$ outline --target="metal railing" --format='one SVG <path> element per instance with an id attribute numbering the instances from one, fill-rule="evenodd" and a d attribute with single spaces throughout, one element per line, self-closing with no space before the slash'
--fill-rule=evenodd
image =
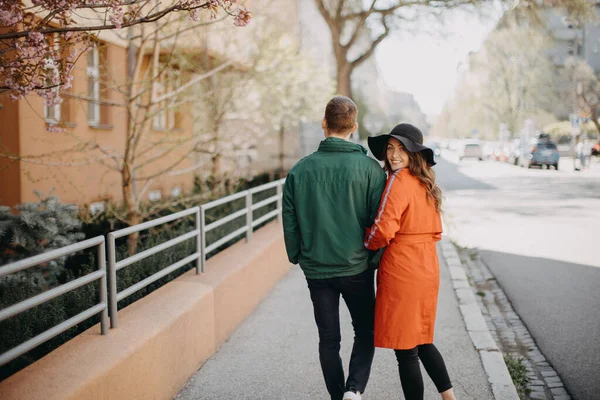
<path id="1" fill-rule="evenodd" d="M 12 349 L 0 355 L 0 366 L 1 366 L 24 354 L 30 350 L 74 326 L 95 315 L 100 314 L 101 324 L 101 334 L 106 334 L 108 330 L 108 315 L 105 250 L 105 240 L 102 235 L 94 238 L 22 260 L 0 267 L 0 278 L 73 253 L 93 247 L 97 247 L 97 256 L 98 270 L 79 278 L 22 301 L 7 308 L 0 310 L 0 322 L 51 300 L 68 292 L 100 279 L 99 289 L 100 303 L 43 332 Z"/>
<path id="2" fill-rule="evenodd" d="M 253 228 L 276 216 L 281 222 L 281 212 L 282 190 L 285 179 L 279 180 L 244 191 L 226 197 L 200 206 L 201 233 L 200 268 L 203 273 L 207 254 L 244 233 L 246 234 L 246 242 L 252 238 Z M 246 207 L 207 225 L 205 223 L 207 210 L 229 203 L 245 197 L 245 206 Z M 242 227 L 209 245 L 206 245 L 206 233 L 216 228 L 243 216 L 246 216 L 246 224 Z M 277 194 L 253 205 L 253 195 L 273 188 L 277 188 Z M 277 201 L 277 208 L 263 216 L 253 221 L 253 212 Z"/>
<path id="3" fill-rule="evenodd" d="M 232 195 L 209 203 L 113 232 L 108 233 L 106 247 L 104 237 L 100 236 L 0 267 L 0 277 L 5 276 L 60 257 L 72 254 L 98 245 L 98 271 L 89 274 L 25 300 L 7 308 L 0 310 L 0 321 L 4 320 L 96 280 L 100 280 L 100 303 L 84 311 L 10 350 L 0 355 L 0 366 L 22 355 L 28 351 L 99 312 L 101 316 L 101 334 L 107 334 L 109 314 L 111 328 L 118 328 L 118 302 L 165 276 L 190 263 L 196 261 L 196 274 L 204 272 L 207 254 L 215 250 L 244 233 L 247 241 L 251 239 L 254 228 L 276 216 L 281 223 L 282 193 L 285 178 Z M 187 217 L 195 214 L 195 228 L 189 232 L 125 258 L 116 262 L 116 240 L 134 233 Z M 192 238 L 195 238 L 196 252 L 172 264 L 119 292 L 117 290 L 117 271 Z M 206 225 L 206 211 L 242 198 L 246 199 L 244 208 Z M 214 229 L 243 216 L 247 218 L 244 226 L 206 246 L 206 233 Z M 275 188 L 277 194 L 253 204 L 253 196 L 257 194 Z M 253 212 L 276 202 L 277 208 L 254 220 Z M 108 270 L 106 261 L 105 253 L 108 257 Z"/>
<path id="4" fill-rule="evenodd" d="M 201 228 L 199 216 L 199 206 L 140 224 L 116 231 L 108 234 L 108 264 L 109 286 L 110 316 L 111 328 L 118 328 L 117 302 L 144 288 L 150 284 L 176 270 L 194 261 L 197 261 L 196 272 L 200 273 L 199 257 L 200 253 L 199 241 Z M 187 217 L 194 214 L 196 215 L 196 226 L 194 230 L 129 257 L 116 262 L 116 248 L 115 243 L 116 239 L 125 236 L 163 224 Z M 196 237 L 196 252 L 163 269 L 127 288 L 117 293 L 116 272 L 121 269 L 171 247 L 190 239 Z"/>

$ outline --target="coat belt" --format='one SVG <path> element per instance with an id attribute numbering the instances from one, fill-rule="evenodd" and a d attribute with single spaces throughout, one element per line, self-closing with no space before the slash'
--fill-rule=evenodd
<path id="1" fill-rule="evenodd" d="M 413 244 L 422 243 L 435 242 L 441 240 L 441 233 L 428 233 L 424 234 L 398 234 L 392 239 L 391 243 L 406 244 Z"/>

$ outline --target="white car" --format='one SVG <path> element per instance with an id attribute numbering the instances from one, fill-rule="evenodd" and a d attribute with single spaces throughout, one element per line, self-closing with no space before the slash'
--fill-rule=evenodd
<path id="1" fill-rule="evenodd" d="M 481 145 L 477 143 L 468 143 L 460 148 L 459 155 L 459 159 L 462 160 L 468 158 L 473 158 L 477 159 L 482 162 L 483 158 L 483 150 Z"/>

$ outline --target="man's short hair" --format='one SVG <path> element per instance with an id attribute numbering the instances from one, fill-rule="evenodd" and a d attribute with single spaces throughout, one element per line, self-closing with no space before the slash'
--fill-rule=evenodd
<path id="1" fill-rule="evenodd" d="M 357 115 L 357 106 L 351 99 L 345 96 L 336 96 L 329 101 L 326 107 L 325 114 L 325 118 L 327 125 L 327 129 L 331 132 L 340 134 L 344 134 L 352 132 L 355 126 Z"/>

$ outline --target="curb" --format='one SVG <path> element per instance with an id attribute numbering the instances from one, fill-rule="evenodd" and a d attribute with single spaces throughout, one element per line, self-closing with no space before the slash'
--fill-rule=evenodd
<path id="1" fill-rule="evenodd" d="M 454 246 L 445 235 L 441 241 L 442 254 L 448 266 L 452 285 L 459 303 L 459 307 L 468 333 L 480 357 L 494 396 L 495 400 L 519 400 L 518 393 L 509 373 L 502 354 L 491 335 L 476 299 L 473 289 L 470 284 L 465 270 Z"/>

